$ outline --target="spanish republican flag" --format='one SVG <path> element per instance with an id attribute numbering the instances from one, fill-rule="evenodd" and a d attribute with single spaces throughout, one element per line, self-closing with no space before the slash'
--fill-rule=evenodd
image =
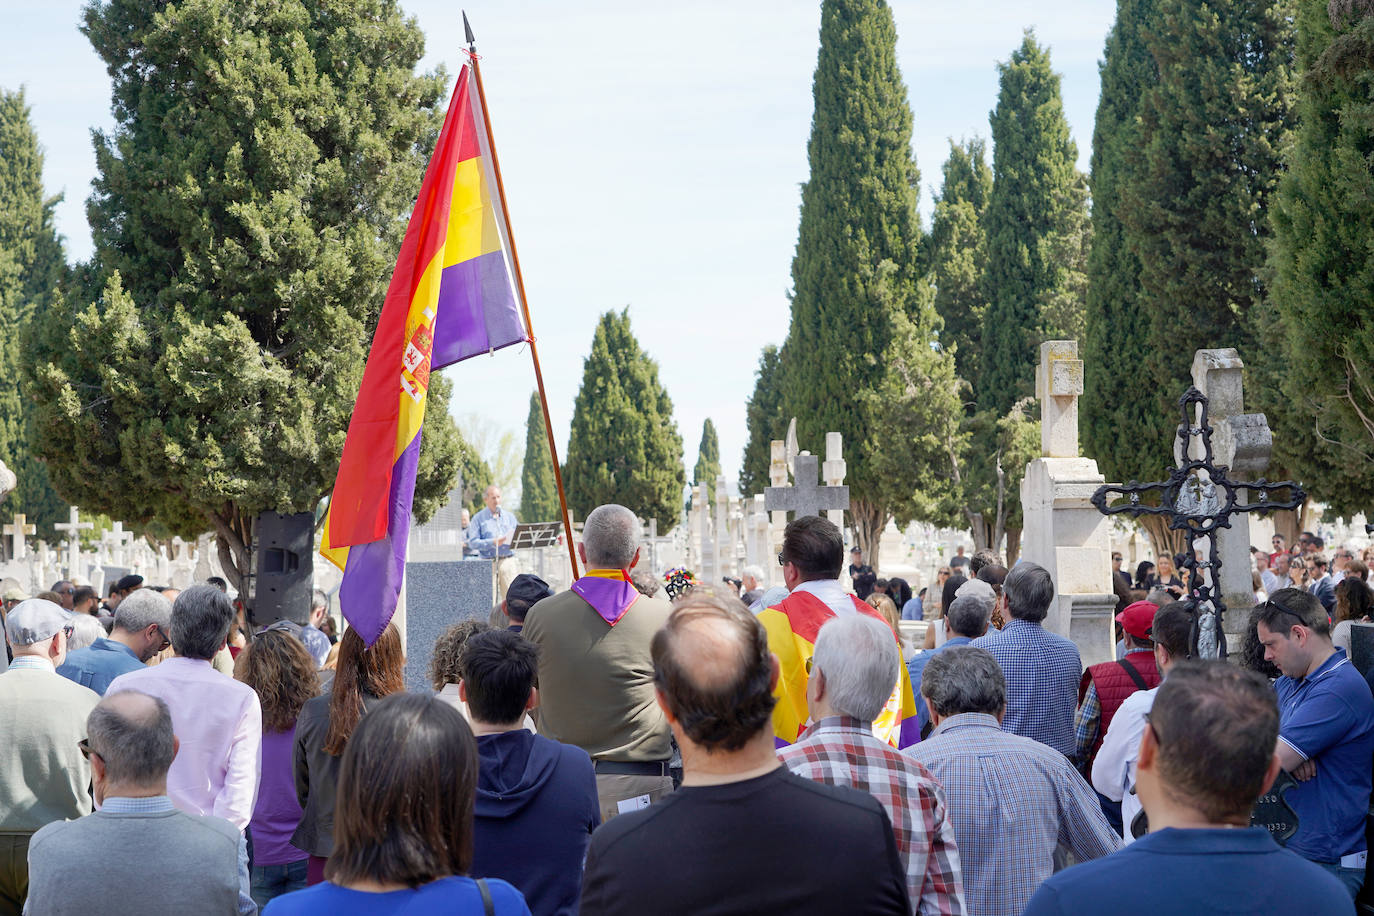
<path id="1" fill-rule="evenodd" d="M 770 651 L 778 657 L 780 665 L 773 718 L 777 747 L 793 744 L 807 727 L 809 717 L 806 695 L 808 680 L 807 664 L 814 653 L 816 640 L 821 626 L 836 615 L 823 601 L 806 592 L 794 592 L 777 605 L 760 612 L 756 618 L 766 629 Z M 900 664 L 899 678 L 885 707 L 873 724 L 875 735 L 897 748 L 904 748 L 919 741 L 919 724 L 909 673 L 905 664 Z M 883 620 L 878 611 L 851 595 L 856 612 Z"/>
<path id="2" fill-rule="evenodd" d="M 344 572 L 339 594 L 341 613 L 371 646 L 393 617 L 403 579 L 412 503 L 430 373 L 458 361 L 528 340 L 510 279 L 500 199 L 491 193 L 496 186 L 489 140 L 470 63 L 463 66 L 407 228 L 374 337 L 347 436 L 322 535 L 320 553 Z"/>

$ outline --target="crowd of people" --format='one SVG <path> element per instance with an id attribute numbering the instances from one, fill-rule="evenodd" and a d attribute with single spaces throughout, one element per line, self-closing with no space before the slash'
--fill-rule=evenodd
<path id="1" fill-rule="evenodd" d="M 1336 640 L 1370 609 L 1369 592 L 1351 551 L 1337 551 L 1341 575 L 1329 590 L 1291 578 L 1290 568 L 1325 569 L 1312 555 L 1264 560 L 1275 580 L 1250 614 L 1242 665 L 1191 658 L 1197 623 L 1182 565 L 1162 556 L 1122 597 L 1118 659 L 1084 668 L 1075 644 L 1045 627 L 1055 586 L 1041 566 L 959 551 L 926 601 L 849 554 L 853 594 L 840 584 L 846 553 L 840 529 L 819 516 L 789 523 L 778 559 L 786 589 L 770 594 L 759 569 L 713 587 L 676 570 L 663 585 L 638 574 L 642 530 L 632 511 L 607 504 L 587 515 L 579 551 L 585 573 L 562 593 L 530 574 L 512 575 L 490 620 L 456 622 L 434 645 L 430 694 L 405 690 L 402 635 L 390 625 L 370 647 L 350 628 L 334 641 L 323 631 L 327 595 L 265 627 L 251 628 L 223 589 L 207 582 L 173 595 L 129 582 L 91 644 L 73 650 L 79 619 L 74 585 L 7 603 L 4 628 L 12 658 L 0 686 L 0 914 L 324 913 L 617 914 L 681 913 L 1014 914 L 1281 912 L 1350 913 L 1363 883 L 1374 742 L 1374 693 Z M 1278 780 L 1297 820 L 1283 847 L 1251 813 Z M 923 648 L 902 640 L 901 619 L 932 616 Z M 147 880 L 132 886 L 124 848 L 148 865 Z"/>

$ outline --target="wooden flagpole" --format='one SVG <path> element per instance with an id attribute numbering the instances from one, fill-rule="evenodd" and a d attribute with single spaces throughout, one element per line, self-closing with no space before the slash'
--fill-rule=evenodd
<path id="1" fill-rule="evenodd" d="M 474 78 L 481 104 L 485 130 L 491 152 L 492 166 L 502 207 L 502 216 L 511 253 L 512 268 L 529 337 L 529 344 L 560 505 L 572 575 L 575 581 L 580 575 L 562 476 L 546 396 L 539 357 L 513 232 L 490 120 L 475 45 L 475 39 L 464 10 L 462 15 Z"/>

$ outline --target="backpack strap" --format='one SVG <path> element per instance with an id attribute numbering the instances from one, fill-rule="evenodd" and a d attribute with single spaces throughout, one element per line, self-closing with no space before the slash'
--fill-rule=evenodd
<path id="1" fill-rule="evenodd" d="M 1149 690 L 1148 685 L 1138 670 L 1133 665 L 1129 664 L 1126 660 L 1122 659 L 1117 662 L 1128 674 L 1139 690 Z"/>
<path id="2" fill-rule="evenodd" d="M 484 916 L 495 916 L 495 909 L 493 901 L 486 879 L 479 877 L 475 882 L 481 896 L 483 907 Z"/>

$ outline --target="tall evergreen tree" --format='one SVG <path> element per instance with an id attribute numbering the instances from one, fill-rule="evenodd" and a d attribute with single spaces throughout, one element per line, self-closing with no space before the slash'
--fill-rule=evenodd
<path id="1" fill-rule="evenodd" d="M 66 519 L 65 505 L 51 487 L 46 467 L 38 458 L 33 429 L 33 399 L 22 379 L 21 367 L 28 357 L 21 342 L 34 315 L 44 312 L 53 302 L 66 272 L 65 255 L 54 225 L 53 210 L 60 197 L 45 197 L 42 185 L 43 159 L 23 91 L 10 92 L 0 87 L 0 459 L 17 477 L 16 489 L 6 498 L 6 512 L 23 513 L 38 526 L 39 536 L 54 540 L 53 523 Z M 70 447 L 64 436 L 55 446 Z"/>
<path id="2" fill-rule="evenodd" d="M 644 353 L 632 332 L 627 309 L 619 313 L 607 312 L 599 320 L 584 367 L 582 384 L 575 401 L 564 480 L 570 509 L 582 519 L 598 505 L 618 502 L 643 517 L 656 519 L 664 532 L 679 521 L 685 477 L 682 458 L 682 441 L 674 418 L 671 400 L 659 381 L 657 364 Z"/>
<path id="3" fill-rule="evenodd" d="M 1159 81 L 1157 69 L 1147 41 L 1157 0 L 1118 0 L 1116 21 L 1108 35 L 1100 71 L 1101 87 L 1094 129 L 1091 170 L 1093 244 L 1088 263 L 1088 288 L 1083 356 L 1085 396 L 1081 399 L 1084 452 L 1096 460 L 1108 480 L 1155 479 L 1149 475 L 1163 471 L 1142 461 L 1142 414 L 1158 409 L 1155 393 L 1141 383 L 1140 365 L 1151 322 L 1140 284 L 1141 264 L 1128 239 L 1120 214 L 1123 189 L 1142 180 L 1140 112 L 1143 95 Z"/>
<path id="4" fill-rule="evenodd" d="M 988 247 L 983 296 L 988 304 L 983 330 L 980 375 L 976 383 L 977 404 L 1002 418 L 1018 399 L 1032 394 L 1039 344 L 1046 339 L 1078 338 L 1082 329 L 1089 233 L 1086 180 L 1076 167 L 1077 149 L 1064 116 L 1058 75 L 1052 71 L 1049 54 L 1028 31 L 1008 62 L 999 65 L 1000 88 L 997 106 L 990 116 L 994 147 L 992 188 L 984 221 Z"/>
<path id="5" fill-rule="evenodd" d="M 707 484 L 709 503 L 714 506 L 716 481 L 721 472 L 718 438 L 715 427 L 711 419 L 704 420 L 697 460 L 694 469 L 693 478 L 694 496 L 696 487 L 703 483 Z"/>
<path id="6" fill-rule="evenodd" d="M 1268 310 L 1262 371 L 1258 374 L 1270 423 L 1275 426 L 1275 457 L 1306 484 L 1310 492 L 1344 517 L 1368 509 L 1374 501 L 1374 323 L 1369 310 L 1374 297 L 1374 269 L 1368 258 L 1374 243 L 1369 201 L 1374 200 L 1374 169 L 1369 158 L 1374 146 L 1374 122 L 1369 105 L 1369 88 L 1374 78 L 1374 10 L 1363 2 L 1303 0 L 1297 5 L 1297 62 L 1300 73 L 1296 126 L 1286 158 L 1288 162 L 1272 207 L 1272 309 Z"/>
<path id="7" fill-rule="evenodd" d="M 739 481 L 740 496 L 747 498 L 761 493 L 770 483 L 771 441 L 782 439 L 786 431 L 786 421 L 783 411 L 778 348 L 770 343 L 763 348 L 756 373 L 755 386 L 746 406 L 746 422 L 748 438 L 742 459 Z"/>
<path id="8" fill-rule="evenodd" d="M 934 305 L 944 324 L 941 343 L 954 352 L 958 377 L 970 382 L 978 378 L 982 327 L 986 311 L 983 278 L 986 267 L 986 237 L 983 220 L 992 186 L 992 173 L 985 160 L 985 142 L 975 138 L 964 143 L 951 142 L 949 156 L 943 167 L 943 182 L 940 196 L 935 205 L 931 231 L 926 240 L 931 278 L 935 286 Z"/>
<path id="9" fill-rule="evenodd" d="M 541 521 L 552 521 L 561 517 L 552 461 L 548 445 L 542 408 L 537 392 L 532 392 L 527 420 L 524 457 L 521 480 L 521 517 L 530 522 Z"/>
<path id="10" fill-rule="evenodd" d="M 1125 476 L 1156 472 L 1172 462 L 1172 436 L 1178 420 L 1176 401 L 1191 380 L 1190 368 L 1196 348 L 1236 347 L 1253 364 L 1259 356 L 1251 330 L 1253 310 L 1266 296 L 1266 239 L 1271 235 L 1269 209 L 1282 169 L 1280 152 L 1292 124 L 1293 1 L 1285 0 L 1217 3 L 1210 0 L 1155 0 L 1155 11 L 1143 33 L 1158 72 L 1158 80 L 1141 95 L 1138 133 L 1130 140 L 1140 163 L 1120 186 L 1119 213 L 1130 249 L 1140 258 L 1140 310 L 1149 317 L 1149 336 L 1135 347 L 1141 359 L 1124 415 L 1135 415 L 1133 466 L 1118 468 Z"/>
<path id="11" fill-rule="evenodd" d="M 112 78 L 114 130 L 96 135 L 97 177 L 89 208 L 102 291 L 98 301 L 49 309 L 35 339 L 41 440 L 56 484 L 84 506 L 137 524 L 155 519 L 179 534 L 215 530 L 227 575 L 238 581 L 245 572 L 257 513 L 312 510 L 332 486 L 367 352 L 405 225 L 440 125 L 444 74 L 417 75 L 424 35 L 394 0 L 342 3 L 319 0 L 186 0 L 172 9 L 158 0 L 107 0 L 85 6 L 83 28 Z M 459 451 L 458 437 L 447 409 L 449 384 L 432 376 L 415 493 L 415 514 L 423 521 L 449 495 Z"/>
<path id="12" fill-rule="evenodd" d="M 813 87 L 814 113 L 808 149 L 810 176 L 803 188 L 799 236 L 793 267 L 792 323 L 781 356 L 784 414 L 797 417 L 799 439 L 815 451 L 830 430 L 844 434 L 851 500 L 850 511 L 858 542 L 873 556 L 877 536 L 895 508 L 888 499 L 892 488 L 915 483 L 931 469 L 909 463 L 900 482 L 883 477 L 874 450 L 891 446 L 892 438 L 880 434 L 879 400 L 870 395 L 889 382 L 889 350 L 911 343 L 893 332 L 898 316 L 908 317 L 912 332 L 932 341 L 939 328 L 928 287 L 918 275 L 920 229 L 916 208 L 919 175 L 911 153 L 912 116 L 896 62 L 896 33 L 890 8 L 880 0 L 824 0 L 821 12 L 820 46 Z M 899 433 L 922 436 L 925 430 L 911 429 Z"/>

